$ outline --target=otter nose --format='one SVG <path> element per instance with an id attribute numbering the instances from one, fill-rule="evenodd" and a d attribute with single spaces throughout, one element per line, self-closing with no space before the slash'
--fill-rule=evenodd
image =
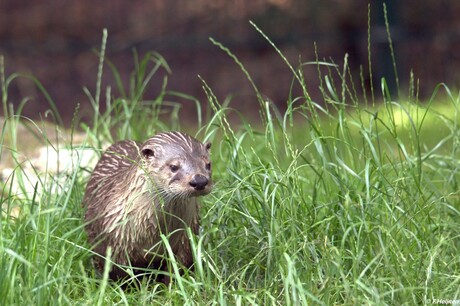
<path id="1" fill-rule="evenodd" d="M 193 187 L 196 190 L 204 190 L 209 181 L 206 177 L 200 174 L 197 174 L 193 176 L 191 182 L 190 180 L 189 185 Z"/>

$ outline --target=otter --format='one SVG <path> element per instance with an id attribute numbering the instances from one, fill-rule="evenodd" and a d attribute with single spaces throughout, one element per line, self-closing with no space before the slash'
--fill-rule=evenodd
<path id="1" fill-rule="evenodd" d="M 204 144 L 189 135 L 179 132 L 163 132 L 153 136 L 143 143 L 130 140 L 121 141 L 112 145 L 103 153 L 90 178 L 83 200 L 83 205 L 86 209 L 85 224 L 89 242 L 98 256 L 94 256 L 93 261 L 97 270 L 103 271 L 107 250 L 110 246 L 112 250 L 111 260 L 115 263 L 111 268 L 109 276 L 113 281 L 128 277 L 126 268 L 130 268 L 135 276 L 147 274 L 145 268 L 160 271 L 167 271 L 166 259 L 168 255 L 162 242 L 161 233 L 166 236 L 176 259 L 186 268 L 193 266 L 193 257 L 186 229 L 188 226 L 195 235 L 199 232 L 199 203 L 196 197 L 209 194 L 212 189 L 210 149 L 211 143 Z M 169 277 L 160 275 L 156 278 L 163 282 L 169 282 Z"/>

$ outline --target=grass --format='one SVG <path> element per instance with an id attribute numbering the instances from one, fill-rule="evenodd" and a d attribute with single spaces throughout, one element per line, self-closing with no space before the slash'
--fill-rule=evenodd
<path id="1" fill-rule="evenodd" d="M 90 265 L 91 254 L 83 227 L 81 202 L 90 169 L 77 168 L 58 174 L 46 173 L 28 196 L 12 193 L 12 176 L 3 183 L 0 237 L 0 296 L 4 305 L 28 304 L 101 305 L 111 304 L 200 305 L 284 305 L 319 304 L 370 305 L 423 304 L 433 299 L 460 299 L 459 157 L 459 97 L 442 84 L 435 89 L 431 98 L 424 103 L 418 101 L 415 86 L 411 86 L 407 98 L 391 99 L 383 79 L 381 85 L 383 100 L 379 103 L 355 87 L 347 63 L 343 67 L 315 60 L 321 84 L 322 101 L 312 101 L 301 65 L 295 67 L 272 45 L 293 72 L 293 84 L 301 89 L 302 95 L 287 98 L 287 110 L 283 113 L 263 99 L 254 83 L 255 96 L 261 115 L 260 122 L 252 122 L 240 114 L 240 123 L 231 122 L 229 116 L 238 111 L 231 108 L 231 101 L 219 102 L 204 79 L 203 87 L 208 97 L 209 116 L 203 119 L 199 107 L 196 128 L 198 138 L 212 141 L 215 190 L 202 201 L 202 234 L 191 238 L 196 262 L 194 271 L 178 277 L 169 287 L 160 284 L 143 284 L 136 290 L 122 290 L 119 285 L 95 274 Z M 134 69 L 128 88 L 120 81 L 116 84 L 120 96 L 113 97 L 111 88 L 107 87 L 104 100 L 100 81 L 104 66 L 109 68 L 117 80 L 121 79 L 115 66 L 103 57 L 108 35 L 104 32 L 96 94 L 87 93 L 93 109 L 93 124 L 78 123 L 78 114 L 69 132 L 73 135 L 79 126 L 87 136 L 82 144 L 74 144 L 71 138 L 65 145 L 72 150 L 101 150 L 104 143 L 125 138 L 144 139 L 159 130 L 180 129 L 180 105 L 169 101 L 179 98 L 200 105 L 194 98 L 167 90 L 165 77 L 163 89 L 155 99 L 144 99 L 144 90 L 158 70 L 170 71 L 163 58 L 155 53 L 148 53 L 140 60 L 135 54 Z M 2 150 L 9 150 L 17 157 L 17 127 L 21 119 L 20 108 L 14 111 L 8 105 L 8 86 L 18 75 L 6 77 L 2 71 L 2 92 L 4 112 L 8 117 L 2 131 Z M 15 175 L 20 185 L 26 185 L 25 163 L 16 158 Z M 252 83 L 250 74 L 232 52 L 213 39 L 214 44 L 232 57 Z M 21 208 L 18 217 L 11 217 L 10 213 L 15 206 Z M 176 273 L 177 263 L 171 257 L 172 274 Z M 44 142 L 53 143 L 43 132 Z M 60 149 L 49 144 L 51 151 Z M 105 100 L 106 111 L 100 110 Z"/>

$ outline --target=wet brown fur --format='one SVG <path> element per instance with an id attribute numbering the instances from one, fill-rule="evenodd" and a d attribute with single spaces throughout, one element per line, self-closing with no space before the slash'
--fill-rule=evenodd
<path id="1" fill-rule="evenodd" d="M 198 234 L 199 226 L 199 204 L 196 197 L 207 194 L 212 190 L 209 150 L 211 144 L 204 144 L 185 134 L 178 132 L 169 132 L 155 135 L 142 144 L 131 140 L 121 141 L 109 147 L 102 155 L 92 174 L 82 203 L 86 208 L 85 219 L 89 242 L 98 255 L 94 256 L 95 266 L 99 271 L 103 271 L 106 253 L 109 246 L 113 249 L 111 259 L 114 263 L 109 275 L 112 280 L 127 277 L 126 268 L 132 266 L 134 274 L 145 273 L 135 268 L 147 268 L 157 270 L 168 270 L 164 258 L 167 257 L 160 235 L 166 235 L 170 246 L 178 261 L 185 267 L 192 266 L 193 260 L 186 228 L 190 227 L 194 234 Z"/>

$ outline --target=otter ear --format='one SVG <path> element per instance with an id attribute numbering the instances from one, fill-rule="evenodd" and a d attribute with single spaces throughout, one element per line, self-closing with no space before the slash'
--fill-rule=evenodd
<path id="1" fill-rule="evenodd" d="M 205 149 L 209 152 L 211 147 L 211 143 L 210 142 L 206 142 L 208 143 L 205 143 Z"/>
<path id="2" fill-rule="evenodd" d="M 153 158 L 155 155 L 154 150 L 151 148 L 144 148 L 141 150 L 141 154 L 143 158 L 148 159 Z"/>

